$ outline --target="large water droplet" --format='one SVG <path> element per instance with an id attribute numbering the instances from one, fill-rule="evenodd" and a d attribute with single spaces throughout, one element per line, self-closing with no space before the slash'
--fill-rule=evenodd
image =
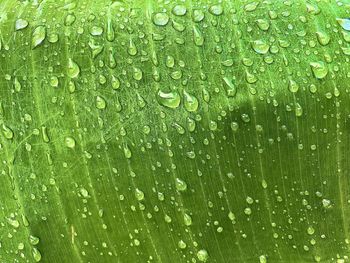
<path id="1" fill-rule="evenodd" d="M 197 110 L 199 105 L 198 100 L 195 96 L 190 94 L 184 90 L 183 92 L 184 96 L 184 105 L 186 110 L 190 112 L 193 112 Z"/>
<path id="2" fill-rule="evenodd" d="M 173 9 L 172 11 L 174 15 L 181 16 L 185 15 L 187 11 L 186 7 L 183 5 L 176 5 Z"/>
<path id="3" fill-rule="evenodd" d="M 345 18 L 347 19 L 345 19 L 337 18 L 337 21 L 341 27 L 345 30 L 350 31 L 350 19 Z"/>
<path id="4" fill-rule="evenodd" d="M 106 108 L 106 103 L 105 99 L 99 96 L 97 96 L 96 99 L 96 108 L 102 110 Z"/>
<path id="5" fill-rule="evenodd" d="M 330 38 L 329 35 L 324 32 L 320 31 L 316 32 L 316 33 L 318 41 L 321 45 L 325 46 L 330 42 Z"/>
<path id="6" fill-rule="evenodd" d="M 39 26 L 34 29 L 34 30 L 32 38 L 32 46 L 33 50 L 35 48 L 43 42 L 46 36 L 46 27 L 44 26 Z"/>
<path id="7" fill-rule="evenodd" d="M 237 90 L 235 86 L 232 82 L 228 77 L 224 77 L 223 80 L 225 85 L 226 91 L 228 97 L 234 97 L 236 94 Z"/>
<path id="8" fill-rule="evenodd" d="M 175 186 L 178 191 L 185 191 L 187 188 L 187 183 L 181 179 L 180 178 L 176 178 L 175 182 Z"/>
<path id="9" fill-rule="evenodd" d="M 319 79 L 323 79 L 328 73 L 328 69 L 325 63 L 321 61 L 317 61 L 319 62 L 311 62 L 310 65 L 313 73 L 315 77 Z"/>
<path id="10" fill-rule="evenodd" d="M 206 262 L 207 261 L 209 257 L 208 252 L 204 249 L 202 249 L 197 252 L 197 256 L 198 260 L 202 262 Z"/>
<path id="11" fill-rule="evenodd" d="M 289 83 L 289 91 L 291 91 L 293 93 L 297 92 L 299 88 L 299 86 L 294 80 L 290 80 Z"/>
<path id="12" fill-rule="evenodd" d="M 266 54 L 268 51 L 270 47 L 265 41 L 261 40 L 256 40 L 252 42 L 252 46 L 255 52 L 259 53 L 260 54 Z"/>
<path id="13" fill-rule="evenodd" d="M 181 98 L 177 91 L 165 92 L 159 90 L 158 93 L 158 100 L 161 105 L 171 108 L 176 108 L 179 106 L 181 99 Z"/>
<path id="14" fill-rule="evenodd" d="M 70 78 L 74 78 L 78 77 L 79 73 L 80 73 L 80 69 L 78 65 L 70 58 L 68 60 L 68 69 L 67 74 Z"/>
<path id="15" fill-rule="evenodd" d="M 154 24 L 160 26 L 164 26 L 168 23 L 169 19 L 169 16 L 165 13 L 156 13 L 153 18 L 153 20 Z"/>
<path id="16" fill-rule="evenodd" d="M 69 148 L 73 149 L 75 147 L 76 143 L 74 138 L 68 136 L 68 137 L 65 138 L 65 145 Z"/>
<path id="17" fill-rule="evenodd" d="M 26 28 L 28 25 L 29 24 L 27 20 L 23 19 L 19 19 L 17 20 L 16 20 L 15 24 L 15 28 L 16 30 L 20 30 Z"/>

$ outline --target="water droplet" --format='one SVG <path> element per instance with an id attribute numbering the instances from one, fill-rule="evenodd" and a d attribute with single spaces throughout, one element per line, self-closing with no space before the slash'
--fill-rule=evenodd
<path id="1" fill-rule="evenodd" d="M 40 240 L 38 237 L 31 235 L 29 237 L 29 241 L 31 245 L 35 245 L 39 244 Z"/>
<path id="2" fill-rule="evenodd" d="M 144 200 L 144 192 L 141 190 L 137 188 L 136 188 L 135 192 L 135 196 L 138 201 L 140 201 Z"/>
<path id="3" fill-rule="evenodd" d="M 128 53 L 129 55 L 134 56 L 136 55 L 138 51 L 136 46 L 132 39 L 130 39 L 128 49 Z"/>
<path id="4" fill-rule="evenodd" d="M 52 76 L 50 79 L 50 85 L 55 88 L 57 88 L 59 84 L 59 80 L 58 79 L 56 76 Z"/>
<path id="5" fill-rule="evenodd" d="M 197 252 L 197 256 L 198 260 L 202 262 L 206 262 L 207 261 L 209 257 L 208 252 L 204 249 L 202 249 Z"/>
<path id="6" fill-rule="evenodd" d="M 187 247 L 186 243 L 182 240 L 181 239 L 178 243 L 178 247 L 181 249 L 185 249 Z"/>
<path id="7" fill-rule="evenodd" d="M 345 19 L 337 18 L 337 21 L 341 27 L 345 30 L 350 31 L 350 19 L 345 18 L 347 19 Z"/>
<path id="8" fill-rule="evenodd" d="M 259 255 L 259 263 L 267 263 L 267 259 L 265 255 L 261 255 L 260 257 Z"/>
<path id="9" fill-rule="evenodd" d="M 320 61 L 316 62 L 311 62 L 310 65 L 313 73 L 315 77 L 319 79 L 323 79 L 328 73 L 328 69 L 325 63 Z"/>
<path id="10" fill-rule="evenodd" d="M 111 19 L 108 19 L 107 24 L 107 35 L 106 37 L 109 42 L 110 42 L 114 41 L 115 37 L 115 34 L 112 22 L 111 23 Z"/>
<path id="11" fill-rule="evenodd" d="M 140 80 L 142 79 L 143 75 L 143 73 L 140 68 L 136 67 L 134 67 L 133 70 L 133 77 L 134 79 L 139 81 Z"/>
<path id="12" fill-rule="evenodd" d="M 42 131 L 42 137 L 43 141 L 47 143 L 50 142 L 50 139 L 48 135 L 47 128 L 46 126 L 43 126 L 41 127 Z"/>
<path id="13" fill-rule="evenodd" d="M 128 144 L 124 145 L 124 154 L 125 158 L 130 159 L 132 157 L 132 153 L 128 145 L 126 145 Z"/>
<path id="14" fill-rule="evenodd" d="M 184 90 L 183 92 L 184 96 L 184 105 L 186 110 L 190 112 L 193 112 L 197 110 L 199 105 L 198 100 L 195 96 L 190 94 Z"/>
<path id="15" fill-rule="evenodd" d="M 165 92 L 159 90 L 158 93 L 158 100 L 161 105 L 171 108 L 175 109 L 176 108 L 179 106 L 181 99 L 181 98 L 177 91 Z"/>
<path id="16" fill-rule="evenodd" d="M 10 140 L 13 139 L 14 135 L 14 134 L 11 128 L 10 128 L 4 124 L 2 124 L 2 132 L 5 138 Z"/>
<path id="17" fill-rule="evenodd" d="M 236 218 L 234 213 L 230 211 L 228 215 L 228 218 L 232 221 L 236 220 L 234 219 Z"/>
<path id="18" fill-rule="evenodd" d="M 267 184 L 266 180 L 264 179 L 263 179 L 261 184 L 264 189 L 266 189 L 268 185 Z"/>
<path id="19" fill-rule="evenodd" d="M 118 78 L 113 75 L 112 75 L 111 79 L 112 78 L 111 82 L 112 86 L 113 89 L 116 90 L 120 88 L 120 82 Z"/>
<path id="20" fill-rule="evenodd" d="M 173 14 L 178 16 L 182 16 L 186 14 L 187 10 L 185 6 L 183 5 L 176 5 L 172 10 Z"/>
<path id="21" fill-rule="evenodd" d="M 316 32 L 316 33 L 318 41 L 322 46 L 326 46 L 330 41 L 330 36 L 324 32 L 320 31 Z"/>
<path id="22" fill-rule="evenodd" d="M 307 233 L 310 235 L 313 235 L 315 233 L 315 229 L 311 226 L 310 225 L 307 229 Z"/>
<path id="23" fill-rule="evenodd" d="M 270 26 L 269 22 L 265 19 L 260 19 L 256 20 L 256 22 L 258 26 L 261 30 L 266 31 L 268 30 Z"/>
<path id="24" fill-rule="evenodd" d="M 97 96 L 96 99 L 96 108 L 102 110 L 106 108 L 106 103 L 105 99 L 99 96 Z"/>
<path id="25" fill-rule="evenodd" d="M 255 75 L 247 71 L 246 74 L 246 81 L 250 84 L 254 84 L 258 80 Z"/>
<path id="26" fill-rule="evenodd" d="M 295 93 L 299 90 L 299 86 L 294 80 L 290 80 L 289 83 L 289 91 L 293 93 Z"/>
<path id="27" fill-rule="evenodd" d="M 76 18 L 74 14 L 68 14 L 65 19 L 64 23 L 66 26 L 70 26 L 75 22 Z"/>
<path id="28" fill-rule="evenodd" d="M 223 13 L 223 9 L 221 5 L 214 5 L 210 7 L 209 10 L 210 13 L 217 16 L 221 15 Z"/>
<path id="29" fill-rule="evenodd" d="M 235 86 L 232 82 L 228 77 L 224 77 L 223 80 L 225 85 L 226 91 L 228 97 L 234 97 L 236 94 L 237 90 Z"/>
<path id="30" fill-rule="evenodd" d="M 16 92 L 20 92 L 22 86 L 18 79 L 16 78 L 18 77 L 15 77 L 14 82 L 14 89 Z"/>
<path id="31" fill-rule="evenodd" d="M 160 26 L 164 26 L 168 23 L 169 19 L 169 16 L 165 13 L 156 13 L 153 18 L 153 21 L 155 25 Z"/>
<path id="32" fill-rule="evenodd" d="M 204 38 L 203 38 L 202 34 L 197 27 L 193 27 L 193 34 L 194 42 L 196 46 L 202 46 L 204 42 Z"/>
<path id="33" fill-rule="evenodd" d="M 187 183 L 181 179 L 180 178 L 176 178 L 175 182 L 175 186 L 178 191 L 186 191 L 187 187 Z"/>
<path id="34" fill-rule="evenodd" d="M 86 189 L 82 187 L 82 189 L 81 187 L 79 191 L 83 198 L 88 198 L 89 197 L 89 193 Z"/>
<path id="35" fill-rule="evenodd" d="M 40 45 L 44 40 L 46 36 L 46 27 L 44 26 L 39 26 L 34 29 L 34 30 L 32 38 L 32 47 L 33 49 Z"/>
<path id="36" fill-rule="evenodd" d="M 192 217 L 186 213 L 184 213 L 184 223 L 187 227 L 188 226 L 192 225 Z"/>
<path id="37" fill-rule="evenodd" d="M 167 55 L 166 58 L 166 66 L 170 68 L 174 67 L 175 63 L 174 57 L 169 55 Z"/>
<path id="38" fill-rule="evenodd" d="M 72 149 L 74 148 L 76 143 L 74 138 L 70 137 L 66 137 L 65 140 L 65 144 L 68 148 L 72 148 Z"/>
<path id="39" fill-rule="evenodd" d="M 17 30 L 21 30 L 27 27 L 29 23 L 28 22 L 27 20 L 23 19 L 17 19 L 15 23 L 15 29 Z"/>
<path id="40" fill-rule="evenodd" d="M 102 35 L 103 31 L 104 31 L 102 27 L 96 26 L 92 26 L 90 30 L 90 34 L 93 36 L 98 36 Z"/>
<path id="41" fill-rule="evenodd" d="M 256 9 L 259 4 L 259 2 L 251 2 L 253 3 L 249 3 L 244 6 L 244 10 L 248 12 L 250 12 L 256 10 Z"/>
<path id="42" fill-rule="evenodd" d="M 196 9 L 196 10 L 193 11 L 193 18 L 194 22 L 200 22 L 204 19 L 204 15 L 205 16 L 203 11 L 201 10 Z"/>
<path id="43" fill-rule="evenodd" d="M 303 112 L 303 110 L 300 104 L 298 103 L 296 103 L 295 108 L 295 115 L 298 117 L 302 116 Z"/>
<path id="44" fill-rule="evenodd" d="M 265 41 L 261 40 L 256 40 L 252 42 L 252 46 L 255 52 L 259 53 L 260 54 L 266 54 L 268 51 L 270 47 Z"/>
<path id="45" fill-rule="evenodd" d="M 41 260 L 42 257 L 40 251 L 36 248 L 34 247 L 32 250 L 32 254 L 35 261 L 36 262 L 42 261 Z"/>
<path id="46" fill-rule="evenodd" d="M 78 65 L 70 58 L 68 60 L 68 69 L 67 73 L 68 77 L 73 78 L 79 77 L 78 76 L 80 72 L 80 69 Z"/>
<path id="47" fill-rule="evenodd" d="M 244 213 L 247 215 L 251 215 L 252 211 L 251 208 L 248 207 L 244 209 Z"/>

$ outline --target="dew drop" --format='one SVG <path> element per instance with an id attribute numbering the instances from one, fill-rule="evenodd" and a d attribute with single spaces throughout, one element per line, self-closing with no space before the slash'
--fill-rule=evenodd
<path id="1" fill-rule="evenodd" d="M 181 179 L 180 178 L 176 178 L 175 182 L 175 186 L 178 191 L 186 191 L 187 189 L 187 183 Z"/>
<path id="2" fill-rule="evenodd" d="M 144 200 L 144 192 L 141 190 L 137 188 L 136 188 L 135 192 L 135 196 L 138 201 L 140 201 Z"/>
<path id="3" fill-rule="evenodd" d="M 65 144 L 68 148 L 72 148 L 73 149 L 75 147 L 76 143 L 74 138 L 70 137 L 66 137 L 65 140 Z"/>
<path id="4" fill-rule="evenodd" d="M 256 53 L 261 54 L 266 54 L 268 51 L 270 47 L 265 41 L 261 40 L 256 40 L 252 42 L 252 47 Z"/>
<path id="5" fill-rule="evenodd" d="M 232 82 L 228 77 L 224 77 L 223 80 L 225 85 L 226 91 L 228 97 L 234 97 L 236 94 L 237 90 L 235 86 Z"/>
<path id="6" fill-rule="evenodd" d="M 202 249 L 197 252 L 197 256 L 198 260 L 202 262 L 206 262 L 207 261 L 209 257 L 208 252 L 204 249 Z"/>
<path id="7" fill-rule="evenodd" d="M 312 71 L 314 75 L 317 79 L 322 79 L 326 77 L 328 73 L 328 69 L 324 62 L 320 61 L 316 62 L 311 62 L 310 64 Z"/>
<path id="8" fill-rule="evenodd" d="M 106 108 L 106 103 L 105 99 L 99 96 L 97 96 L 96 99 L 96 108 L 102 110 Z"/>
<path id="9" fill-rule="evenodd" d="M 167 25 L 167 24 L 169 20 L 169 16 L 165 13 L 156 13 L 153 18 L 153 21 L 155 25 L 159 26 L 163 26 Z"/>
<path id="10" fill-rule="evenodd" d="M 180 95 L 175 91 L 167 92 L 163 92 L 159 90 L 158 93 L 158 100 L 160 104 L 166 107 L 174 109 L 178 107 L 180 103 L 181 99 Z"/>
<path id="11" fill-rule="evenodd" d="M 295 93 L 299 90 L 299 86 L 294 80 L 290 80 L 289 82 L 289 86 L 287 87 L 289 87 L 289 91 L 293 93 Z"/>
<path id="12" fill-rule="evenodd" d="M 33 49 L 40 45 L 44 40 L 46 37 L 46 27 L 44 26 L 39 26 L 34 29 L 32 39 L 32 47 Z"/>
<path id="13" fill-rule="evenodd" d="M 67 74 L 70 78 L 74 78 L 78 77 L 79 73 L 80 73 L 80 69 L 78 65 L 70 58 L 68 60 L 68 69 Z"/>
<path id="14" fill-rule="evenodd" d="M 192 112 L 197 111 L 199 103 L 198 104 L 198 99 L 193 95 L 190 94 L 184 90 L 183 92 L 184 96 L 184 105 L 186 110 L 190 112 Z"/>
<path id="15" fill-rule="evenodd" d="M 337 21 L 341 27 L 345 30 L 350 31 L 350 19 L 345 19 L 337 18 Z"/>
<path id="16" fill-rule="evenodd" d="M 15 30 L 20 30 L 25 29 L 28 25 L 29 24 L 27 20 L 23 19 L 17 19 L 15 23 Z"/>

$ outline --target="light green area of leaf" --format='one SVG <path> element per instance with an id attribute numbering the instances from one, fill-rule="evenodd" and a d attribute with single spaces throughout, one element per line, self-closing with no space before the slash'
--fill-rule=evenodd
<path id="1" fill-rule="evenodd" d="M 350 211 L 349 175 L 350 115 L 349 17 L 350 5 L 348 1 L 210 1 L 80 1 L 66 0 L 27 1 L 1 0 L 0 8 L 0 262 L 57 262 L 64 263 L 87 262 L 164 262 L 228 262 L 348 262 L 350 251 L 349 237 Z"/>

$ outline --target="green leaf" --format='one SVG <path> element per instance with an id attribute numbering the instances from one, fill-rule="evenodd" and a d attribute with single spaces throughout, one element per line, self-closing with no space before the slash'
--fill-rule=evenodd
<path id="1" fill-rule="evenodd" d="M 349 171 L 350 116 L 349 15 L 349 1 L 192 1 L 40 1 L 1 1 L 0 7 L 0 262 L 219 262 L 349 262 L 350 188 Z"/>

